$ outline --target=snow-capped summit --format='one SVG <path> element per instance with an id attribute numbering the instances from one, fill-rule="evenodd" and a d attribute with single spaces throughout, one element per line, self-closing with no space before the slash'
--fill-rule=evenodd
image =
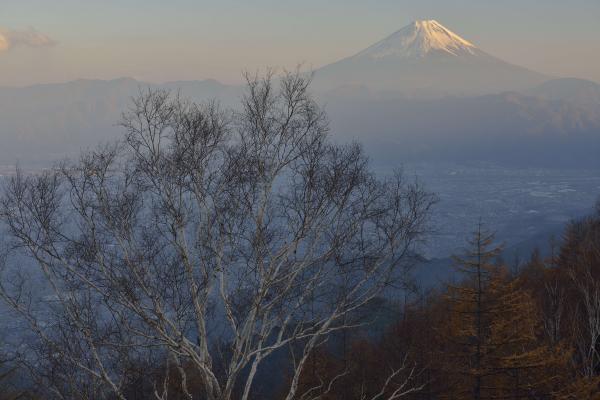
<path id="1" fill-rule="evenodd" d="M 345 87 L 362 87 L 372 91 L 393 92 L 400 92 L 404 95 L 466 95 L 494 93 L 530 88 L 540 84 L 549 78 L 544 75 L 503 61 L 487 53 L 434 20 L 417 20 L 380 41 L 351 56 L 326 66 L 316 71 L 315 86 L 327 91 Z"/>
<path id="2" fill-rule="evenodd" d="M 467 55 L 474 55 L 477 47 L 445 27 L 435 20 L 418 20 L 405 27 L 357 54 L 356 57 L 368 57 L 376 59 L 392 56 L 397 57 L 423 57 L 433 51 L 442 51 L 454 56 Z"/>

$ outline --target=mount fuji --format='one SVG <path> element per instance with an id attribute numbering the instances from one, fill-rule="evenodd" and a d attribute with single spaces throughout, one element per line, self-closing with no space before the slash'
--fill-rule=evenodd
<path id="1" fill-rule="evenodd" d="M 478 95 L 531 88 L 546 81 L 551 78 L 540 73 L 505 62 L 485 52 L 434 20 L 421 20 L 414 22 L 367 48 L 352 56 L 318 69 L 315 76 L 315 83 L 318 88 L 327 91 L 344 87 L 362 87 L 374 91 L 399 92 L 409 95 Z"/>

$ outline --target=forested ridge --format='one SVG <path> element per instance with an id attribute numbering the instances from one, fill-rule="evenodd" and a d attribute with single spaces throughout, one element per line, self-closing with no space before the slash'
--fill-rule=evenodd
<path id="1" fill-rule="evenodd" d="M 304 377 L 308 386 L 326 376 L 333 376 L 348 367 L 347 372 L 323 399 L 361 398 L 393 398 L 394 391 L 400 389 L 397 398 L 424 399 L 599 399 L 600 368 L 598 351 L 600 306 L 600 210 L 595 215 L 569 223 L 561 239 L 552 243 L 552 254 L 543 257 L 536 249 L 528 261 L 510 266 L 502 260 L 501 248 L 488 231 L 476 229 L 465 253 L 455 256 L 457 281 L 437 289 L 418 293 L 400 309 L 396 309 L 399 320 L 378 338 L 355 337 L 343 352 L 325 351 L 315 356 L 315 371 L 307 371 Z M 413 384 L 402 388 L 384 380 L 385 371 L 400 365 L 405 366 L 404 375 L 409 377 Z M 387 382 L 390 388 L 380 392 Z"/>

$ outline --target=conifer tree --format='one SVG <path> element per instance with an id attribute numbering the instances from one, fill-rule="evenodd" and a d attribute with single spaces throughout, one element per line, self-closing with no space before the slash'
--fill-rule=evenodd
<path id="1" fill-rule="evenodd" d="M 560 381 L 565 366 L 569 364 L 570 352 L 561 344 L 553 344 L 544 337 L 542 316 L 531 294 L 522 287 L 519 279 L 509 279 L 500 275 L 491 283 L 491 290 L 494 294 L 495 300 L 490 313 L 489 341 L 486 361 L 490 375 L 487 385 L 488 395 L 484 398 L 505 398 L 512 399 L 547 398 L 560 388 L 555 385 Z"/>
<path id="2" fill-rule="evenodd" d="M 486 349 L 489 337 L 490 318 L 489 314 L 491 306 L 493 300 L 489 292 L 491 282 L 498 269 L 493 263 L 494 259 L 501 253 L 502 247 L 493 245 L 494 235 L 486 231 L 480 221 L 472 238 L 468 242 L 469 246 L 464 255 L 453 257 L 458 270 L 465 278 L 464 282 L 458 286 L 450 286 L 448 292 L 448 298 L 450 306 L 449 323 L 450 356 L 449 370 L 454 372 L 455 378 L 451 385 L 449 394 L 450 398 L 469 398 L 477 400 L 482 400 L 483 379 L 489 374 L 485 363 Z"/>
<path id="3" fill-rule="evenodd" d="M 454 259 L 465 280 L 459 285 L 449 287 L 448 293 L 449 315 L 447 328 L 440 330 L 448 335 L 446 354 L 446 373 L 453 378 L 447 389 L 447 398 L 458 399 L 521 399 L 533 396 L 548 396 L 553 393 L 558 379 L 557 372 L 567 361 L 570 354 L 559 345 L 553 345 L 543 340 L 543 327 L 541 315 L 530 293 L 522 288 L 518 279 L 512 278 L 505 267 L 494 262 L 502 250 L 502 246 L 494 245 L 494 234 L 486 231 L 480 222 L 470 242 L 470 246 L 463 256 Z"/>

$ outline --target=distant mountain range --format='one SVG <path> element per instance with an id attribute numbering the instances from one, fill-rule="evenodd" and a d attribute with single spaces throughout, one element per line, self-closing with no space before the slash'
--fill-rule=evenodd
<path id="1" fill-rule="evenodd" d="M 131 105 L 131 99 L 150 87 L 171 90 L 196 101 L 205 101 L 216 97 L 226 106 L 237 104 L 241 93 L 241 87 L 224 85 L 214 80 L 194 81 L 181 81 L 157 85 L 137 81 L 131 78 L 122 78 L 113 80 L 79 80 L 65 83 L 37 85 L 21 88 L 0 88 L 0 166 L 14 163 L 46 165 L 57 158 L 74 157 L 83 149 L 92 147 L 100 143 L 110 141 L 120 136 L 122 132 L 118 125 L 122 114 Z"/>
<path id="2" fill-rule="evenodd" d="M 393 163 L 411 160 L 494 161 L 500 163 L 521 163 L 525 165 L 600 166 L 600 85 L 586 80 L 570 78 L 554 78 L 507 63 L 488 54 L 434 20 L 415 22 L 353 56 L 316 70 L 313 86 L 317 99 L 324 104 L 331 118 L 333 136 L 337 141 L 357 140 L 364 143 L 373 159 Z M 215 98 L 226 106 L 236 106 L 243 92 L 243 87 L 225 85 L 214 80 L 173 82 L 159 85 L 139 82 L 128 77 L 109 81 L 85 80 L 20 88 L 0 88 L 0 165 L 44 163 L 66 156 L 76 156 L 80 149 L 113 139 L 121 134 L 117 124 L 121 114 L 128 106 L 131 98 L 148 87 L 169 89 L 198 102 Z"/>
<path id="3" fill-rule="evenodd" d="M 600 103 L 594 112 L 569 101 L 530 96 L 514 92 L 471 97 L 447 97 L 435 99 L 389 99 L 331 98 L 327 102 L 333 130 L 337 139 L 343 142 L 354 140 L 362 142 L 375 161 L 387 164 L 420 161 L 431 161 L 468 162 L 481 161 L 522 166 L 600 168 Z"/>
<path id="4" fill-rule="evenodd" d="M 576 106 L 587 110 L 593 113 L 597 113 L 600 106 L 600 85 L 592 81 L 574 78 L 564 78 L 551 80 L 523 92 L 526 94 L 550 100 L 557 100 L 566 101 Z"/>

